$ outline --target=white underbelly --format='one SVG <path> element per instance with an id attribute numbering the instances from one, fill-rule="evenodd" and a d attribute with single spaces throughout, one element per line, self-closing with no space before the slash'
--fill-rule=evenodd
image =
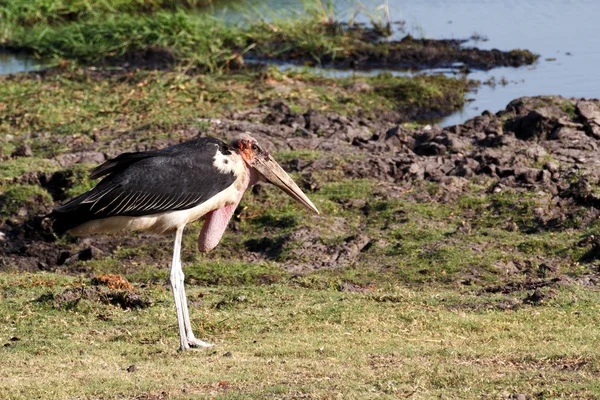
<path id="1" fill-rule="evenodd" d="M 171 211 L 145 216 L 117 216 L 93 220 L 84 223 L 70 230 L 69 233 L 75 236 L 89 235 L 99 233 L 112 233 L 124 230 L 147 231 L 155 233 L 161 233 L 175 229 L 197 220 L 209 212 L 220 208 L 228 204 L 233 204 L 239 198 L 240 194 L 237 188 L 238 185 L 235 183 L 198 206 L 188 209 L 175 211 Z"/>

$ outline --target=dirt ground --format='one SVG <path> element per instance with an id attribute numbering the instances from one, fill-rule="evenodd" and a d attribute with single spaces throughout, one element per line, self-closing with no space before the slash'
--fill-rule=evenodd
<path id="1" fill-rule="evenodd" d="M 525 235 L 582 230 L 576 246 L 585 251 L 578 261 L 592 267 L 580 278 L 561 274 L 557 255 L 538 255 L 534 261 L 536 274 L 532 274 L 532 259 L 511 259 L 508 247 L 498 268 L 528 277 L 532 289 L 575 279 L 589 285 L 598 282 L 593 270 L 600 244 L 596 237 L 582 231 L 600 217 L 598 140 L 600 136 L 600 102 L 554 97 L 529 97 L 515 100 L 497 114 L 487 112 L 460 125 L 443 128 L 431 124 L 414 129 L 400 124 L 403 114 L 392 112 L 380 115 L 376 119 L 359 115 L 346 117 L 335 113 L 311 110 L 297 114 L 283 101 L 279 100 L 240 112 L 225 113 L 221 118 L 206 120 L 208 129 L 181 126 L 176 135 L 149 142 L 140 141 L 137 132 L 115 138 L 98 131 L 94 143 L 79 143 L 76 138 L 65 137 L 74 152 L 56 156 L 52 161 L 64 169 L 78 163 L 99 163 L 124 151 L 136 151 L 163 147 L 208 134 L 227 140 L 243 132 L 251 132 L 267 150 L 277 154 L 309 154 L 309 157 L 287 157 L 281 161 L 285 169 L 296 174 L 302 187 L 311 195 L 319 194 L 323 187 L 341 180 L 375 183 L 370 198 L 346 198 L 329 196 L 344 212 L 357 213 L 368 219 L 383 204 L 398 198 L 415 204 L 454 205 L 466 195 L 495 196 L 506 192 L 512 195 L 506 205 L 500 201 L 483 204 L 484 209 L 502 218 L 482 221 L 476 209 L 464 209 L 458 231 L 468 233 L 478 225 L 485 224 L 506 232 L 515 232 Z M 134 263 L 121 257 L 126 273 L 136 272 L 135 263 L 168 265 L 169 240 L 149 235 L 98 236 L 57 242 L 44 213 L 67 199 L 64 193 L 77 181 L 70 169 L 51 173 L 30 173 L 14 178 L 14 183 L 38 185 L 50 192 L 51 198 L 22 207 L 2 225 L 0 270 L 45 270 L 72 273 L 90 272 L 85 262 L 115 257 L 117 249 L 163 245 L 157 259 L 156 250 L 139 252 Z M 262 234 L 254 230 L 249 239 L 224 245 L 224 250 L 213 256 L 222 259 L 274 262 L 289 273 L 302 275 L 312 271 L 356 266 L 371 259 L 370 249 L 386 241 L 386 227 L 377 228 L 379 233 L 360 232 L 350 219 L 341 214 L 326 228 L 319 225 L 295 227 L 296 221 L 278 220 L 263 227 Z M 455 275 L 455 282 L 477 282 L 477 265 Z M 234 219 L 229 226 L 233 236 L 240 231 L 240 219 Z M 260 184 L 249 196 L 259 199 L 266 188 Z M 470 250 L 482 254 L 489 250 L 485 245 L 473 244 Z M 12 157 L 28 157 L 28 148 L 18 148 Z M 329 242 L 321 240 L 332 232 L 343 241 Z M 540 276 L 539 269 L 549 272 L 552 282 Z M 288 228 L 283 234 L 275 235 L 278 227 Z M 395 217 L 402 222 L 402 214 Z"/>

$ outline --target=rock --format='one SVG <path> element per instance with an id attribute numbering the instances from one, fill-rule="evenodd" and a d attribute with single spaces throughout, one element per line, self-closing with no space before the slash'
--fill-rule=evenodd
<path id="1" fill-rule="evenodd" d="M 559 168 L 559 166 L 556 162 L 552 161 L 547 161 L 544 165 L 544 169 L 552 173 L 557 172 Z"/>
<path id="2" fill-rule="evenodd" d="M 370 85 L 364 82 L 356 82 L 346 88 L 349 90 L 355 92 L 368 92 L 374 90 L 373 86 Z"/>
<path id="3" fill-rule="evenodd" d="M 348 127 L 345 135 L 347 139 L 349 142 L 353 142 L 354 139 L 358 139 L 364 141 L 368 141 L 373 135 L 368 128 L 364 127 L 359 127 L 355 128 L 351 127 Z"/>
<path id="4" fill-rule="evenodd" d="M 479 169 L 479 163 L 471 158 L 466 158 L 462 163 L 458 165 L 454 171 L 454 175 L 461 177 L 465 177 L 467 178 L 473 176 L 475 172 Z"/>
<path id="5" fill-rule="evenodd" d="M 541 171 L 537 169 L 533 168 L 522 167 L 515 169 L 514 174 L 517 181 L 525 183 L 532 184 L 541 179 Z"/>
<path id="6" fill-rule="evenodd" d="M 15 149 L 11 155 L 12 158 L 25 157 L 33 157 L 33 153 L 31 148 L 28 144 L 24 144 L 19 146 Z"/>
<path id="7" fill-rule="evenodd" d="M 595 124 L 590 124 L 590 125 L 587 130 L 587 133 L 595 139 L 600 140 L 600 126 L 594 123 Z"/>
<path id="8" fill-rule="evenodd" d="M 538 174 L 538 179 L 542 182 L 547 184 L 550 183 L 551 179 L 552 179 L 552 175 L 549 171 L 545 170 L 542 170 L 540 174 L 539 176 Z"/>
<path id="9" fill-rule="evenodd" d="M 96 259 L 101 257 L 104 253 L 103 251 L 93 246 L 89 246 L 91 247 L 84 249 L 73 255 L 67 258 L 61 263 L 57 265 L 69 265 L 79 261 L 88 261 L 92 259 Z M 58 261 L 61 261 L 62 256 Z"/>
<path id="10" fill-rule="evenodd" d="M 447 150 L 446 146 L 433 142 L 428 143 L 423 143 L 415 147 L 414 152 L 419 155 L 428 156 L 440 155 L 445 154 Z"/>
<path id="11" fill-rule="evenodd" d="M 564 126 L 550 132 L 547 137 L 549 140 L 553 140 L 564 141 L 569 140 L 573 141 L 580 140 L 584 138 L 584 133 L 576 129 L 569 127 Z"/>
<path id="12" fill-rule="evenodd" d="M 526 152 L 527 157 L 531 158 L 535 161 L 537 161 L 548 155 L 547 151 L 544 148 L 537 144 L 534 144 L 527 149 Z"/>
<path id="13" fill-rule="evenodd" d="M 456 135 L 449 134 L 446 136 L 445 134 L 445 141 L 444 145 L 446 145 L 449 150 L 455 153 L 462 152 L 468 149 L 471 145 L 470 140 L 462 138 Z"/>
<path id="14" fill-rule="evenodd" d="M 412 177 L 420 180 L 424 178 L 425 169 L 421 164 L 417 163 L 412 163 L 408 168 L 405 173 L 411 176 Z"/>
<path id="15" fill-rule="evenodd" d="M 310 110 L 303 115 L 306 121 L 306 125 L 305 127 L 311 131 L 318 132 L 319 130 L 323 130 L 329 127 L 329 120 L 324 116 L 314 110 Z"/>
<path id="16" fill-rule="evenodd" d="M 495 266 L 500 272 L 506 275 L 512 275 L 516 274 L 520 272 L 520 270 L 516 264 L 512 261 L 505 262 L 499 261 L 498 261 Z"/>
<path id="17" fill-rule="evenodd" d="M 600 126 L 600 110 L 597 105 L 593 102 L 589 101 L 579 101 L 576 105 L 576 109 L 579 114 L 589 123 L 594 123 Z"/>
<path id="18" fill-rule="evenodd" d="M 55 158 L 61 167 L 66 168 L 78 163 L 89 164 L 99 164 L 103 163 L 106 159 L 105 155 L 101 152 L 89 151 L 81 152 L 64 154 L 60 155 Z"/>
<path id="19" fill-rule="evenodd" d="M 397 126 L 388 130 L 385 134 L 384 139 L 387 146 L 392 149 L 402 148 L 404 146 L 412 150 L 415 147 L 416 141 L 413 135 L 409 132 L 401 127 Z"/>
<path id="20" fill-rule="evenodd" d="M 547 130 L 544 126 L 547 122 L 543 115 L 536 111 L 531 111 L 524 117 L 516 120 L 514 129 L 515 135 L 518 139 L 525 140 L 531 140 L 543 135 Z"/>

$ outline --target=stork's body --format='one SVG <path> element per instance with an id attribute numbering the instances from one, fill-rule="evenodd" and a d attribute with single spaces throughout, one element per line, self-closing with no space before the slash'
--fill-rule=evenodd
<path id="1" fill-rule="evenodd" d="M 187 224 L 206 216 L 198 241 L 199 251 L 208 252 L 218 244 L 234 211 L 248 187 L 263 179 L 275 184 L 309 209 L 318 213 L 316 208 L 272 158 L 248 134 L 233 141 L 229 146 L 215 138 L 200 138 L 160 150 L 135 153 L 126 153 L 106 162 L 92 171 L 91 178 L 105 177 L 96 187 L 56 209 L 51 215 L 54 220 L 54 228 L 57 233 L 68 232 L 74 235 L 85 235 L 120 231 L 124 229 L 160 233 L 175 231 L 175 241 L 170 279 L 174 296 L 180 334 L 180 344 L 182 351 L 191 347 L 206 347 L 211 345 L 195 338 L 191 326 L 183 283 L 184 279 L 180 258 L 181 241 L 184 228 Z"/>

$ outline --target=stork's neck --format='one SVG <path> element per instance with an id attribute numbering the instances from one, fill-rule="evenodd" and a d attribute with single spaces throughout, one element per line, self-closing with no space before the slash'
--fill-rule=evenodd
<path id="1" fill-rule="evenodd" d="M 198 238 L 198 247 L 201 252 L 207 252 L 213 249 L 220 241 L 235 210 L 239 204 L 244 194 L 248 188 L 256 183 L 260 180 L 260 175 L 253 167 L 249 166 L 242 160 L 243 168 L 238 169 L 240 173 L 236 182 L 237 195 L 232 201 L 223 207 L 208 213 L 205 218 L 205 222 Z"/>

